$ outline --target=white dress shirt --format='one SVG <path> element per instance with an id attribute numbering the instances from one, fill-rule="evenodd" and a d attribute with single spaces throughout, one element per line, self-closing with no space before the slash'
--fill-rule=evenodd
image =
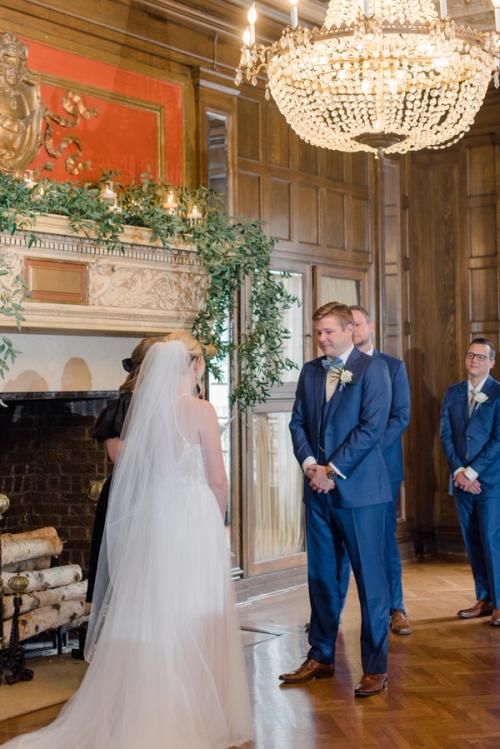
<path id="1" fill-rule="evenodd" d="M 480 475 L 470 466 L 464 467 L 462 466 L 455 470 L 453 474 L 454 479 L 460 472 L 464 472 L 465 476 L 471 481 L 474 481 Z M 470 400 L 473 393 L 475 394 L 480 393 L 489 376 L 488 374 L 482 381 L 475 386 L 468 379 L 468 404 Z"/>
<path id="2" fill-rule="evenodd" d="M 351 345 L 345 352 L 338 357 L 343 361 L 344 368 L 349 357 L 354 349 L 354 345 Z M 302 467 L 304 472 L 309 465 L 316 465 L 317 463 L 316 459 L 312 456 L 308 456 L 302 463 Z M 336 468 L 334 464 L 329 463 L 333 471 L 341 478 L 346 479 L 346 476 L 340 472 L 340 470 Z M 334 361 L 328 357 L 327 357 L 330 361 Z"/>

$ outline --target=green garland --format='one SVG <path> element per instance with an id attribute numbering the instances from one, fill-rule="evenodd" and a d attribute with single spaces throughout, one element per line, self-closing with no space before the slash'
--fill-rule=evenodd
<path id="1" fill-rule="evenodd" d="M 202 187 L 191 191 L 184 188 L 175 189 L 177 204 L 175 212 L 169 213 L 162 206 L 167 190 L 174 190 L 168 185 L 154 182 L 145 174 L 140 183 L 119 188 L 119 210 L 113 210 L 101 200 L 99 186 L 44 180 L 32 187 L 6 174 L 0 174 L 0 232 L 25 231 L 30 245 L 36 243 L 37 237 L 32 228 L 37 215 L 55 214 L 67 217 L 74 232 L 82 231 L 112 251 L 122 250 L 120 235 L 126 225 L 150 229 L 152 241 L 159 240 L 166 248 L 174 237 L 193 243 L 209 277 L 209 284 L 204 306 L 193 324 L 192 332 L 204 346 L 212 344 L 217 350 L 216 356 L 208 360 L 208 367 L 217 379 L 221 376 L 220 362 L 227 355 L 237 355 L 238 375 L 230 396 L 231 404 L 245 410 L 269 398 L 270 388 L 281 383 L 283 373 L 297 366 L 282 354 L 284 341 L 291 335 L 282 325 L 283 313 L 297 301 L 269 269 L 270 260 L 275 241 L 264 233 L 262 222 L 231 218 L 226 215 L 216 194 Z M 246 330 L 241 331 L 237 341 L 225 342 L 225 330 L 238 302 L 238 296 L 244 285 L 248 300 L 248 322 Z M 18 297 L 9 300 L 2 298 L 1 314 L 21 314 Z M 194 204 L 202 211 L 202 218 L 193 226 L 187 216 Z M 0 349 L 0 374 L 3 353 L 5 369 L 9 357 L 13 361 L 13 348 Z M 107 172 L 102 178 L 103 183 L 118 175 Z"/>

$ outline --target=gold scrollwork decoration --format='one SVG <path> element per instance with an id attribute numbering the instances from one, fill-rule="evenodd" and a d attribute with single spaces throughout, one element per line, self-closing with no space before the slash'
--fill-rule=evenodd
<path id="1" fill-rule="evenodd" d="M 71 128 L 77 125 L 80 118 L 89 119 L 98 114 L 98 110 L 94 108 L 86 108 L 82 98 L 78 93 L 68 91 L 63 98 L 62 106 L 64 110 L 70 117 L 65 117 L 53 112 L 46 112 L 44 117 L 46 125 L 44 136 L 44 146 L 49 156 L 53 158 L 59 158 L 66 149 L 71 145 L 75 146 L 76 151 L 65 158 L 65 167 L 69 174 L 76 175 L 90 166 L 90 161 L 81 161 L 82 149 L 80 138 L 73 136 L 69 136 L 61 140 L 57 148 L 54 143 L 54 135 L 53 122 L 64 128 Z"/>
<path id="2" fill-rule="evenodd" d="M 80 139 L 74 135 L 65 136 L 56 146 L 55 141 L 54 124 L 66 129 L 76 127 L 81 119 L 89 119 L 98 114 L 98 110 L 86 107 L 80 94 L 68 90 L 63 98 L 62 107 L 67 116 L 49 111 L 42 100 L 40 78 L 27 68 L 28 47 L 17 39 L 13 34 L 7 32 L 0 35 L 0 170 L 11 173 L 20 173 L 34 160 L 43 145 L 51 158 L 59 158 L 71 145 L 74 150 L 65 158 L 65 168 L 69 174 L 76 175 L 90 166 L 90 162 L 82 160 L 82 145 Z"/>

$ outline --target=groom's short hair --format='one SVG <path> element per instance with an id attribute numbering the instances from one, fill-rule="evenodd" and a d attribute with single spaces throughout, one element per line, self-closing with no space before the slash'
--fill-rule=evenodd
<path id="1" fill-rule="evenodd" d="M 313 321 L 317 321 L 327 316 L 334 316 L 340 323 L 343 330 L 349 324 L 354 325 L 354 320 L 351 309 L 348 305 L 335 301 L 329 302 L 319 307 L 313 314 Z"/>

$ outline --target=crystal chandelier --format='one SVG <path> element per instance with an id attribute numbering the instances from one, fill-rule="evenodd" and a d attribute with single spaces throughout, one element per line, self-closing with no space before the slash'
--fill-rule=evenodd
<path id="1" fill-rule="evenodd" d="M 288 123 L 301 138 L 314 146 L 343 151 L 369 151 L 378 155 L 449 146 L 461 138 L 470 127 L 483 100 L 492 75 L 498 88 L 499 36 L 494 32 L 483 32 L 457 24 L 447 16 L 446 0 L 441 0 L 439 14 L 432 0 L 360 0 L 330 0 L 323 27 L 310 29 L 298 25 L 298 0 L 290 0 L 292 22 L 283 32 L 279 40 L 270 45 L 257 44 L 255 37 L 256 10 L 253 4 L 248 13 L 249 26 L 245 31 L 236 81 L 238 86 L 244 78 L 256 86 L 259 74 L 266 74 L 266 98 L 271 94 Z M 498 32 L 500 18 L 500 0 L 494 0 Z"/>

